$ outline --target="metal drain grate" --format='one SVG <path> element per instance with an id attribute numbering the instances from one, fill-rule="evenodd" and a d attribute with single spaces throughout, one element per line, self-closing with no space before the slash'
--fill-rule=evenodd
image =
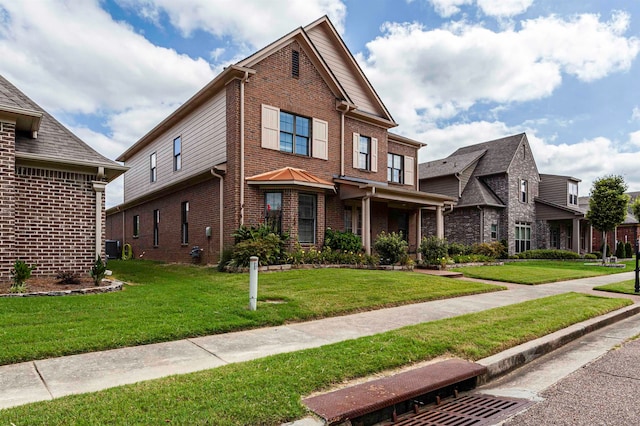
<path id="1" fill-rule="evenodd" d="M 463 396 L 456 399 L 445 402 L 440 405 L 431 407 L 421 412 L 403 418 L 392 424 L 396 426 L 482 426 L 492 425 L 508 416 L 521 410 L 530 405 L 532 401 L 497 397 L 476 394 Z"/>

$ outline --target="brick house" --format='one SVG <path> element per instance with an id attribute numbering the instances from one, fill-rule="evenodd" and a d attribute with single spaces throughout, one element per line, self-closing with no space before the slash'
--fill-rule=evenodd
<path id="1" fill-rule="evenodd" d="M 266 222 L 285 233 L 304 247 L 322 247 L 326 227 L 361 234 L 365 250 L 370 253 L 372 242 L 381 231 L 402 231 L 414 252 L 421 237 L 421 211 L 432 209 L 442 224 L 442 210 L 453 198 L 417 191 L 417 150 L 425 144 L 388 132 L 397 125 L 327 17 L 295 30 L 225 70 L 121 155 L 118 159 L 130 167 L 124 178 L 124 203 L 107 211 L 107 236 L 131 244 L 135 255 L 153 259 L 188 262 L 193 245 L 201 248 L 204 263 L 216 263 L 223 249 L 233 246 L 232 232 L 242 225 L 251 226 Z"/>
<path id="2" fill-rule="evenodd" d="M 104 190 L 107 183 L 124 172 L 126 168 L 98 154 L 8 81 L 0 75 L 0 149 L 3 154 L 0 163 L 0 205 L 0 280 L 9 280 L 13 263 L 18 259 L 38 266 L 33 272 L 33 276 L 53 276 L 62 271 L 72 271 L 83 275 L 87 274 L 98 253 L 103 256 L 105 227 Z"/>
<path id="3" fill-rule="evenodd" d="M 628 211 L 624 220 L 621 224 L 616 227 L 615 231 L 611 231 L 607 233 L 607 242 L 612 250 L 612 254 L 615 254 L 616 246 L 618 241 L 627 242 L 631 243 L 635 251 L 635 245 L 640 237 L 640 224 L 631 209 L 631 204 L 636 198 L 640 196 L 640 192 L 628 192 L 630 199 Z M 592 251 L 602 251 L 602 232 L 596 230 L 591 232 L 591 247 Z M 579 198 L 580 208 L 586 213 L 589 209 L 589 196 Z"/>
<path id="4" fill-rule="evenodd" d="M 588 241 L 585 225 L 580 226 L 585 214 L 577 205 L 578 178 L 539 174 L 525 133 L 460 148 L 447 158 L 419 164 L 419 186 L 422 191 L 444 194 L 455 198 L 458 204 L 444 214 L 445 239 L 467 245 L 505 240 L 510 254 L 537 248 L 559 248 L 579 251 L 579 246 L 572 241 Z M 433 234 L 434 219 L 423 214 L 423 234 Z"/>

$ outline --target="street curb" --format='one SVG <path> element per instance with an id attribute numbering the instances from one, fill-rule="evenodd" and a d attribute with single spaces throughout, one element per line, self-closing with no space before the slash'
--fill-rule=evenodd
<path id="1" fill-rule="evenodd" d="M 601 316 L 581 322 L 534 340 L 522 344 L 476 362 L 481 365 L 487 367 L 487 374 L 478 377 L 478 385 L 484 384 L 492 380 L 559 348 L 568 343 L 594 331 L 640 313 L 640 304 L 633 304 Z"/>

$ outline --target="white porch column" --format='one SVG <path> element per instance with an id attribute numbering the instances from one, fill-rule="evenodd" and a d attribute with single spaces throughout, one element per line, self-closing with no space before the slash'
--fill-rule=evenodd
<path id="1" fill-rule="evenodd" d="M 103 245 L 102 236 L 102 217 L 103 211 L 102 198 L 107 182 L 97 181 L 93 181 L 92 183 L 95 194 L 95 239 L 95 254 L 94 258 L 101 256 L 102 252 Z"/>
<path id="2" fill-rule="evenodd" d="M 422 260 L 422 256 L 420 250 L 420 245 L 422 237 L 421 230 L 421 215 L 422 209 L 418 208 L 416 212 L 416 259 L 418 260 Z"/>
<path id="3" fill-rule="evenodd" d="M 442 206 L 437 206 L 436 209 L 436 237 L 440 239 L 444 239 L 444 224 L 443 211 Z"/>
<path id="4" fill-rule="evenodd" d="M 371 230 L 370 211 L 370 207 L 371 201 L 369 196 L 365 196 L 363 199 L 362 211 L 363 219 L 362 233 L 363 235 L 363 241 L 365 248 L 365 253 L 370 256 L 371 252 Z"/>
<path id="5" fill-rule="evenodd" d="M 580 219 L 574 218 L 573 221 L 572 233 L 573 249 L 574 252 L 580 253 Z"/>

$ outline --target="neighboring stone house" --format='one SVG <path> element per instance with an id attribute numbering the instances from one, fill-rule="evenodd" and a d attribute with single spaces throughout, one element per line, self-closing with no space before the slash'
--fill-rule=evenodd
<path id="1" fill-rule="evenodd" d="M 107 183 L 124 172 L 126 168 L 98 154 L 8 81 L 0 75 L 0 149 L 2 153 L 0 168 L 0 279 L 9 281 L 11 268 L 16 260 L 38 265 L 33 272 L 33 276 L 53 276 L 62 271 L 72 271 L 86 276 L 97 254 L 104 255 L 104 190 Z"/>
<path id="2" fill-rule="evenodd" d="M 134 255 L 154 259 L 188 262 L 193 245 L 201 248 L 204 263 L 216 263 L 223 249 L 233 246 L 232 232 L 242 225 L 253 226 L 264 223 L 289 234 L 291 242 L 297 241 L 304 247 L 322 247 L 326 228 L 350 231 L 361 235 L 367 253 L 380 231 L 402 231 L 414 252 L 421 237 L 421 209 L 431 209 L 441 217 L 444 206 L 453 202 L 451 197 L 420 192 L 417 186 L 417 150 L 425 144 L 387 132 L 397 125 L 326 16 L 306 26 L 297 29 L 245 59 L 229 67 L 117 158 L 131 168 L 124 177 L 124 203 L 108 211 L 107 225 L 109 238 L 132 244 Z"/>
<path id="3" fill-rule="evenodd" d="M 640 237 L 640 223 L 631 210 L 631 204 L 636 198 L 640 196 L 640 192 L 627 192 L 630 197 L 629 208 L 623 223 L 616 227 L 615 232 L 611 231 L 607 233 L 607 242 L 615 255 L 616 246 L 618 241 L 627 242 L 631 243 L 635 251 L 635 245 Z M 592 251 L 602 251 L 602 232 L 597 230 L 593 230 L 590 237 Z M 589 201 L 590 197 L 587 196 L 579 198 L 580 208 L 586 213 L 589 209 Z"/>
<path id="4" fill-rule="evenodd" d="M 578 246 L 572 243 L 585 237 L 578 224 L 585 215 L 577 207 L 577 179 L 565 177 L 539 174 L 526 135 L 524 133 L 461 148 L 446 158 L 425 163 L 419 165 L 420 190 L 454 197 L 458 204 L 444 214 L 444 234 L 447 240 L 467 245 L 496 241 L 505 241 L 510 255 L 532 249 L 554 247 L 579 251 Z M 435 219 L 423 214 L 423 234 L 433 234 Z"/>

